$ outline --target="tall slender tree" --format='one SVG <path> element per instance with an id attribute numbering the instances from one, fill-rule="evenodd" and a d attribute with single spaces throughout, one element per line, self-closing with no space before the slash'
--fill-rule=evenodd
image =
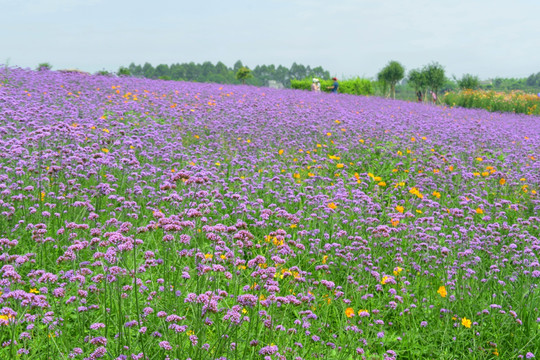
<path id="1" fill-rule="evenodd" d="M 395 100 L 395 87 L 398 82 L 403 79 L 405 74 L 405 70 L 403 66 L 399 62 L 395 61 L 391 61 L 378 73 L 377 78 L 378 80 L 384 82 L 390 86 L 391 95 Z"/>

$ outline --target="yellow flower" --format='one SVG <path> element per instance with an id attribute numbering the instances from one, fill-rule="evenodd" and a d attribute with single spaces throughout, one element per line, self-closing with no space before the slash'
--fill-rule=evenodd
<path id="1" fill-rule="evenodd" d="M 282 155 L 284 151 L 283 149 L 280 149 L 278 152 L 279 155 Z"/>
<path id="2" fill-rule="evenodd" d="M 213 254 L 208 253 L 206 254 L 205 255 L 205 259 L 212 259 L 213 258 Z"/>
<path id="3" fill-rule="evenodd" d="M 463 326 L 467 327 L 465 328 L 470 328 L 472 323 L 470 319 L 468 319 L 465 317 L 464 317 L 461 322 Z"/>
<path id="4" fill-rule="evenodd" d="M 476 211 L 477 214 L 483 214 L 484 212 L 481 208 L 477 208 Z"/>
<path id="5" fill-rule="evenodd" d="M 39 294 L 39 290 L 36 289 L 38 288 L 31 288 L 29 291 L 29 293 L 32 293 Z"/>
<path id="6" fill-rule="evenodd" d="M 440 198 L 441 196 L 441 194 L 439 192 L 435 191 L 433 192 L 433 196 L 437 197 L 435 198 Z"/>
<path id="7" fill-rule="evenodd" d="M 105 153 L 109 153 L 109 150 L 106 148 L 102 148 L 102 151 Z"/>
<path id="8" fill-rule="evenodd" d="M 388 276 L 384 276 L 381 281 L 381 285 L 382 283 L 383 285 L 387 283 L 387 282 L 390 278 Z"/>
<path id="9" fill-rule="evenodd" d="M 417 188 L 414 187 L 409 190 L 410 193 L 415 195 L 419 198 L 423 198 L 423 194 L 421 194 Z"/>
<path id="10" fill-rule="evenodd" d="M 399 205 L 397 205 L 395 209 L 400 213 L 403 213 L 404 211 L 404 207 Z"/>
<path id="11" fill-rule="evenodd" d="M 499 181 L 500 186 L 501 185 L 504 185 L 506 182 L 507 181 L 503 178 L 502 177 Z"/>
<path id="12" fill-rule="evenodd" d="M 344 166 L 344 164 L 343 163 L 339 163 L 335 166 L 338 168 L 343 168 Z"/>
<path id="13" fill-rule="evenodd" d="M 386 186 L 386 182 L 382 181 L 381 180 L 378 184 L 378 186 L 385 187 Z"/>
<path id="14" fill-rule="evenodd" d="M 325 135 L 330 136 L 333 134 L 330 132 L 329 132 Z"/>
<path id="15" fill-rule="evenodd" d="M 445 286 L 440 286 L 437 292 L 441 297 L 445 298 L 447 296 L 447 292 Z"/>
<path id="16" fill-rule="evenodd" d="M 350 318 L 354 316 L 355 316 L 355 312 L 354 309 L 349 307 L 345 311 L 346 316 L 349 318 Z"/>
<path id="17" fill-rule="evenodd" d="M 391 222 L 392 226 L 396 227 L 399 223 L 401 221 L 394 219 L 392 219 Z"/>
<path id="18" fill-rule="evenodd" d="M 400 267 L 396 267 L 393 272 L 393 273 L 396 277 L 403 269 Z"/>
<path id="19" fill-rule="evenodd" d="M 111 132 L 107 129 L 105 128 L 101 129 L 103 130 L 103 132 L 109 133 Z"/>
<path id="20" fill-rule="evenodd" d="M 336 209 L 337 207 L 337 205 L 332 202 L 327 205 L 327 206 L 332 209 Z"/>
<path id="21" fill-rule="evenodd" d="M 358 312 L 358 315 L 361 316 L 362 316 L 362 313 L 368 314 L 366 315 L 369 316 L 369 314 L 368 310 L 362 309 L 361 308 Z"/>
<path id="22" fill-rule="evenodd" d="M 326 264 L 328 257 L 326 254 L 324 257 L 323 255 L 322 263 L 325 264 Z"/>
<path id="23" fill-rule="evenodd" d="M 296 228 L 297 226 L 297 224 L 292 224 L 291 223 L 290 228 Z"/>

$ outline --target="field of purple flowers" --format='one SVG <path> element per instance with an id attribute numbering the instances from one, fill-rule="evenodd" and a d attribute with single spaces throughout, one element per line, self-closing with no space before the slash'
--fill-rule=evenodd
<path id="1" fill-rule="evenodd" d="M 0 71 L 0 358 L 27 359 L 400 359 L 496 359 L 533 358 L 540 355 L 540 197 L 540 118 L 434 106 L 358 96 L 317 94 L 301 91 L 107 77 L 5 68 Z"/>

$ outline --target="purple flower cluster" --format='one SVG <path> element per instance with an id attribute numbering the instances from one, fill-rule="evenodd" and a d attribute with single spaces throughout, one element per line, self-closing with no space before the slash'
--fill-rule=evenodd
<path id="1" fill-rule="evenodd" d="M 443 351 L 459 359 L 468 348 L 477 357 L 534 357 L 540 349 L 531 339 L 538 337 L 538 283 L 540 275 L 540 118 L 353 96 L 324 96 L 301 91 L 109 77 L 5 68 L 0 71 L 0 323 L 2 342 L 0 357 L 93 359 L 208 358 L 235 358 L 246 354 L 267 359 L 349 358 L 361 356 L 433 358 Z M 410 355 L 408 339 L 420 342 L 418 353 Z M 499 334 L 514 334 L 512 348 L 496 347 L 509 342 Z"/>

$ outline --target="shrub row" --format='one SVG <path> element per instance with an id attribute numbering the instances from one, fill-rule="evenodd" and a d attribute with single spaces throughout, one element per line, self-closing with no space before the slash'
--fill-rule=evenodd
<path id="1" fill-rule="evenodd" d="M 349 80 L 339 81 L 339 93 L 343 93 L 357 95 L 374 95 L 375 91 L 371 81 L 367 79 L 358 78 L 350 79 Z M 312 78 L 308 78 L 301 80 L 291 80 L 291 88 L 296 89 L 306 90 L 310 91 L 312 83 Z M 322 91 L 329 92 L 328 87 L 332 86 L 333 82 L 332 80 L 322 80 L 321 78 L 320 82 Z"/>

